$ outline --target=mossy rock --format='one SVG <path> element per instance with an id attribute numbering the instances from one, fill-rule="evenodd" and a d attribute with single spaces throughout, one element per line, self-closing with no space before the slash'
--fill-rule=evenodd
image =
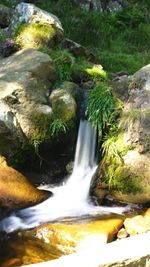
<path id="1" fill-rule="evenodd" d="M 40 22 L 38 23 L 24 24 L 20 25 L 18 29 L 16 31 L 16 36 L 17 34 L 16 41 L 17 45 L 18 45 L 22 48 L 39 48 L 47 46 L 54 46 L 56 43 L 57 36 L 57 32 L 52 25 L 47 24 L 49 23 L 44 23 Z"/>
<path id="2" fill-rule="evenodd" d="M 71 95 L 71 94 L 66 91 L 66 90 L 59 88 L 54 90 L 53 90 L 49 98 L 51 103 L 53 112 L 54 112 L 55 116 L 61 119 L 66 123 L 70 123 L 74 121 L 76 118 L 76 107 L 77 109 L 76 103 L 74 99 Z"/>
<path id="3" fill-rule="evenodd" d="M 127 145 L 124 139 L 123 131 L 121 131 L 115 136 L 110 136 L 110 139 L 105 140 L 104 147 L 106 152 L 100 170 L 100 175 L 103 182 L 107 183 L 109 188 L 110 194 L 118 200 L 127 202 L 138 203 L 144 203 L 150 201 L 150 178 L 149 161 L 150 157 L 149 153 L 145 154 L 141 154 L 136 150 L 130 146 Z"/>

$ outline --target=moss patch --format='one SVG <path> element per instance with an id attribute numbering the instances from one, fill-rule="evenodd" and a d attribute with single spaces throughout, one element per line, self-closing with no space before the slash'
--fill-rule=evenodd
<path id="1" fill-rule="evenodd" d="M 50 126 L 53 121 L 53 119 L 52 115 L 48 115 L 35 112 L 37 113 L 31 113 L 31 119 L 33 126 L 33 130 L 31 138 L 31 142 L 36 142 L 40 144 L 41 143 L 46 141 L 50 139 Z"/>
<path id="2" fill-rule="evenodd" d="M 34 48 L 38 48 L 49 45 L 52 46 L 55 44 L 56 30 L 50 25 L 46 23 L 44 23 L 38 22 L 40 23 L 24 24 L 20 25 L 15 34 L 16 36 L 16 43 L 22 48 L 28 48 L 32 47 Z"/>

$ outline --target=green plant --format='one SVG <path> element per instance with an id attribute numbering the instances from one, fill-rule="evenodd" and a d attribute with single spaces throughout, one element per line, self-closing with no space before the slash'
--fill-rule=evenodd
<path id="1" fill-rule="evenodd" d="M 41 51 L 45 53 L 49 54 L 53 61 L 55 65 L 56 70 L 58 77 L 59 82 L 72 80 L 72 67 L 75 63 L 75 59 L 73 55 L 66 50 L 64 49 L 58 49 L 60 48 L 55 49 L 51 49 L 47 47 L 41 47 L 40 50 Z"/>
<path id="2" fill-rule="evenodd" d="M 116 104 L 116 99 L 112 94 L 110 89 L 106 83 L 101 83 L 98 85 L 90 92 L 88 102 L 87 108 L 87 112 L 88 120 L 96 127 L 98 127 L 99 133 L 101 136 L 103 131 L 109 128 L 111 124 L 114 119 Z"/>
<path id="3" fill-rule="evenodd" d="M 16 30 L 15 33 L 16 38 L 15 39 L 17 44 L 23 48 L 33 47 L 35 48 L 39 48 L 50 44 L 54 38 L 56 34 L 56 32 L 53 27 L 49 24 L 48 23 L 44 23 L 38 22 L 40 23 L 36 23 L 28 24 L 24 23 L 20 25 L 19 26 Z"/>
<path id="4" fill-rule="evenodd" d="M 51 123 L 50 128 L 50 133 L 52 137 L 58 137 L 60 134 L 68 132 L 67 131 L 67 127 L 66 123 L 65 123 L 60 119 L 56 119 Z"/>

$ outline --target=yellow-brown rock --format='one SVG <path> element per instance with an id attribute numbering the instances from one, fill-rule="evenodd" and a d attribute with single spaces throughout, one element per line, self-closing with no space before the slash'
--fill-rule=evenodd
<path id="1" fill-rule="evenodd" d="M 76 222 L 72 223 L 63 223 L 63 222 L 52 224 L 45 224 L 25 234 L 33 235 L 47 243 L 50 243 L 54 247 L 61 250 L 64 254 L 68 254 L 78 250 L 78 249 L 86 247 L 88 245 L 97 244 L 100 246 L 105 243 L 112 241 L 114 237 L 122 225 L 123 223 L 123 216 L 117 215 L 118 216 L 113 215 L 112 217 L 106 215 L 105 218 L 97 219 L 89 221 Z"/>
<path id="2" fill-rule="evenodd" d="M 142 215 L 138 215 L 131 218 L 129 218 L 125 219 L 124 224 L 126 230 L 129 235 L 141 234 L 146 232 L 150 231 L 150 208 Z"/>
<path id="3" fill-rule="evenodd" d="M 8 166 L 3 158 L 0 158 L 0 207 L 5 207 L 9 209 L 21 208 L 30 206 L 45 200 L 46 199 L 50 196 L 50 192 L 39 190 L 30 183 L 26 177 L 16 170 Z"/>

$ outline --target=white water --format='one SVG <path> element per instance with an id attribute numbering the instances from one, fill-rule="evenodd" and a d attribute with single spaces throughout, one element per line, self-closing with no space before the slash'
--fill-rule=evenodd
<path id="1" fill-rule="evenodd" d="M 13 214 L 7 218 L 0 222 L 0 229 L 7 232 L 11 232 L 18 229 L 25 229 L 34 227 L 39 225 L 43 223 L 52 221 L 67 217 L 72 217 L 89 214 L 92 215 L 112 212 L 117 213 L 121 213 L 130 207 L 122 208 L 113 208 L 94 206 L 88 199 L 91 180 L 96 170 L 97 166 L 95 157 L 96 137 L 96 130 L 92 128 L 89 122 L 85 121 L 81 121 L 79 129 L 78 137 L 75 156 L 74 168 L 72 174 L 63 185 L 58 187 L 52 188 L 48 185 L 47 189 L 53 192 L 53 196 L 41 203 L 33 207 L 27 208 Z"/>

